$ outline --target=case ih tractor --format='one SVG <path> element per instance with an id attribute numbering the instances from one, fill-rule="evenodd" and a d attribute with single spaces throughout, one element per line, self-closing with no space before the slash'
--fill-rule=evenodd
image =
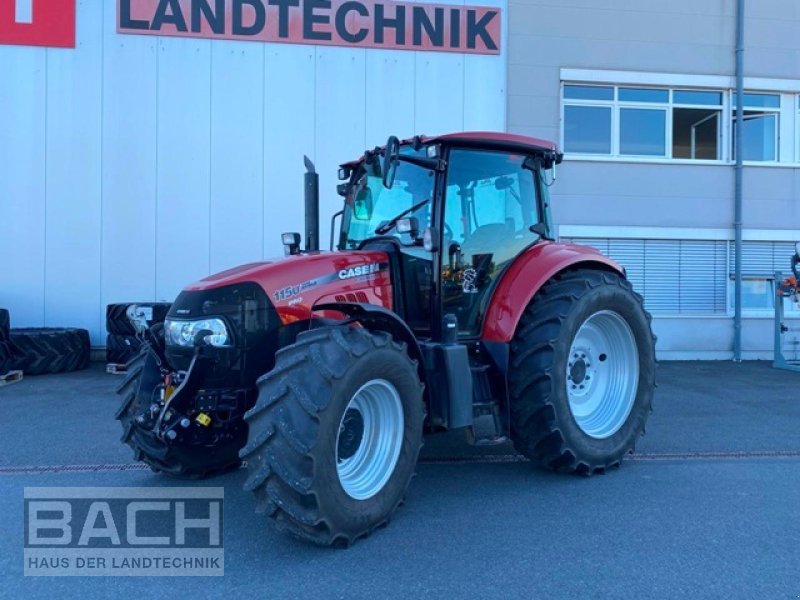
<path id="1" fill-rule="evenodd" d="M 589 475 L 617 466 L 643 432 L 653 396 L 655 355 L 649 315 L 618 264 L 589 248 L 553 242 L 547 189 L 561 156 L 552 142 L 499 133 L 459 133 L 400 141 L 395 138 L 339 169 L 344 207 L 330 222 L 337 250 L 319 252 L 317 177 L 309 160 L 306 178 L 306 249 L 300 252 L 300 234 L 283 234 L 286 258 L 245 265 L 211 276 L 186 287 L 174 301 L 165 323 L 144 332 L 148 339 L 121 386 L 122 403 L 117 416 L 137 459 L 168 475 L 198 478 L 224 472 L 246 461 L 248 476 L 244 487 L 255 494 L 257 508 L 282 529 L 322 545 L 348 544 L 386 523 L 403 498 L 415 468 L 424 433 L 462 429 L 472 444 L 494 444 L 510 438 L 518 451 L 546 468 Z"/>

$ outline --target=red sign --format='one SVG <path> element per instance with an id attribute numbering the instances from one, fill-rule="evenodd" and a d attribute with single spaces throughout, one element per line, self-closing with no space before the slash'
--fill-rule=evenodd
<path id="1" fill-rule="evenodd" d="M 76 27 L 75 22 L 76 0 L 0 0 L 0 44 L 11 45 L 37 46 L 75 48 Z"/>
<path id="2" fill-rule="evenodd" d="M 121 33 L 326 45 L 484 54 L 500 54 L 501 9 L 490 7 L 418 3 L 387 0 L 118 0 L 117 31 Z"/>

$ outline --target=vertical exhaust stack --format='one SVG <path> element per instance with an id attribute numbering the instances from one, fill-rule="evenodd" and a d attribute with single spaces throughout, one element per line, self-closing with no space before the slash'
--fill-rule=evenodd
<path id="1" fill-rule="evenodd" d="M 306 251 L 319 251 L 319 176 L 312 161 L 305 155 L 304 160 L 306 171 L 304 178 L 305 206 L 305 229 Z"/>

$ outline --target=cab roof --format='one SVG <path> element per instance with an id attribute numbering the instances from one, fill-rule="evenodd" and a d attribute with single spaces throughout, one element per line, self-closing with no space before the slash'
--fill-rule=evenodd
<path id="1" fill-rule="evenodd" d="M 445 134 L 433 136 L 419 136 L 419 140 L 422 144 L 441 143 L 462 146 L 478 147 L 493 150 L 505 150 L 529 154 L 544 153 L 558 156 L 556 162 L 560 162 L 560 155 L 557 145 L 553 142 L 537 138 L 515 134 L 501 132 L 481 131 L 470 131 Z M 363 155 L 358 159 L 349 161 L 341 165 L 342 167 L 353 168 L 364 159 Z M 401 144 L 412 144 L 416 138 L 407 138 L 401 141 Z M 385 146 L 380 146 L 375 150 L 382 150 Z"/>

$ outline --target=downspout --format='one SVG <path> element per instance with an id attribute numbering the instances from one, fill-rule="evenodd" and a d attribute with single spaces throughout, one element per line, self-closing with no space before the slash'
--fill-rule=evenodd
<path id="1" fill-rule="evenodd" d="M 743 130 L 743 85 L 744 69 L 743 65 L 744 53 L 744 20 L 745 0 L 737 0 L 736 13 L 736 41 L 735 60 L 736 92 L 737 104 L 736 108 L 735 149 L 734 225 L 735 239 L 734 290 L 734 362 L 741 362 L 742 316 L 742 206 L 743 154 L 742 150 Z"/>

